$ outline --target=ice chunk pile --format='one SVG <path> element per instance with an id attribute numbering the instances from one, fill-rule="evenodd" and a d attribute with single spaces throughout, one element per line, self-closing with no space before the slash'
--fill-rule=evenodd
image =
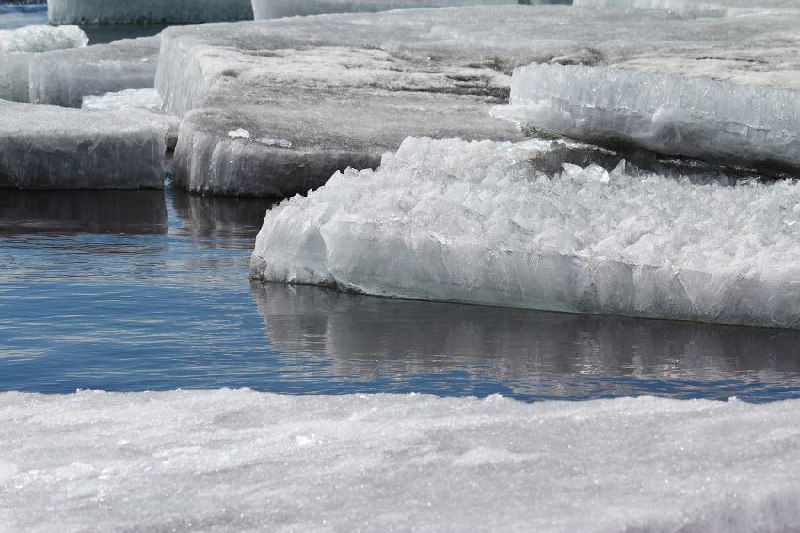
<path id="1" fill-rule="evenodd" d="M 177 116 L 163 112 L 161 99 L 156 90 L 152 88 L 146 89 L 127 89 L 98 96 L 84 96 L 82 108 L 91 111 L 109 111 L 117 113 L 125 117 L 148 121 L 166 130 L 168 148 L 173 150 L 177 142 L 180 120 Z"/>
<path id="2" fill-rule="evenodd" d="M 407 139 L 395 156 L 386 154 L 379 169 L 338 173 L 322 188 L 306 197 L 295 197 L 268 212 L 251 260 L 251 276 L 268 281 L 318 284 L 382 296 L 453 301 L 557 311 L 597 313 L 800 329 L 800 184 L 788 181 L 761 186 L 749 181 L 734 187 L 664 177 L 629 169 L 623 163 L 614 168 L 565 164 L 562 172 L 550 175 L 536 169 L 554 147 L 544 141 L 517 144 L 453 140 Z"/>
<path id="3" fill-rule="evenodd" d="M 13 187 L 23 189 L 111 189 L 162 188 L 164 176 L 165 131 L 149 122 L 125 118 L 115 113 L 92 112 L 42 105 L 23 104 L 0 101 L 0 171 L 0 187 Z"/>
<path id="4" fill-rule="evenodd" d="M 363 12 L 372 12 L 396 9 L 417 8 L 430 8 L 475 5 L 490 5 L 517 4 L 518 0 L 307 0 L 300 2 L 293 0 L 252 0 L 253 13 L 256 20 L 295 16 L 302 16 L 332 13 Z M 538 0 L 534 3 L 553 3 Z"/>
<path id="5" fill-rule="evenodd" d="M 0 30 L 0 54 L 19 52 L 43 52 L 53 50 L 82 47 L 88 45 L 88 38 L 84 32 L 76 26 L 61 26 L 57 27 L 44 25 L 33 25 L 13 30 Z"/>
<path id="6" fill-rule="evenodd" d="M 556 134 L 613 148 L 636 146 L 666 154 L 694 157 L 717 163 L 749 167 L 768 172 L 797 171 L 800 167 L 800 91 L 750 85 L 738 85 L 701 78 L 638 72 L 611 68 L 551 65 L 534 65 L 517 69 L 512 80 L 511 106 L 495 109 L 495 115 L 513 119 L 528 129 Z"/>
<path id="7" fill-rule="evenodd" d="M 252 9 L 249 0 L 172 0 L 168 2 L 161 0 L 138 0 L 134 1 L 122 0 L 48 0 L 50 22 L 54 24 L 162 24 L 199 23 L 221 21 L 252 20 Z"/>
<path id="8" fill-rule="evenodd" d="M 120 40 L 107 44 L 92 45 L 84 48 L 69 50 L 60 50 L 32 56 L 29 65 L 29 90 L 30 102 L 79 108 L 82 104 L 83 96 L 96 95 L 127 89 L 148 88 L 153 87 L 160 42 L 158 36 L 145 38 Z"/>
<path id="9" fill-rule="evenodd" d="M 800 485 L 794 465 L 800 463 L 800 407 L 797 400 L 760 405 L 739 402 L 685 401 L 645 398 L 526 404 L 503 398 L 440 398 L 418 395 L 284 396 L 241 390 L 119 394 L 83 391 L 69 396 L 7 393 L 0 395 L 0 521 L 8 530 L 157 530 L 186 529 L 253 530 L 415 530 L 464 530 L 487 529 L 551 531 L 791 531 L 800 527 Z"/>

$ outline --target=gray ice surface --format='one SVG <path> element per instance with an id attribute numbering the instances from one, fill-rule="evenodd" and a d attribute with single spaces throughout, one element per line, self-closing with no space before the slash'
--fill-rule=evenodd
<path id="1" fill-rule="evenodd" d="M 145 121 L 125 118 L 115 113 L 85 111 L 52 106 L 5 102 L 0 100 L 0 168 L 0 187 L 11 187 L 23 189 L 113 189 L 162 188 L 164 178 L 165 130 Z"/>
<path id="2" fill-rule="evenodd" d="M 121 90 L 153 87 L 160 42 L 159 36 L 142 38 L 121 40 L 106 44 L 91 45 L 84 48 L 54 51 L 31 56 L 29 66 L 29 97 L 31 103 L 48 104 L 77 108 L 81 107 L 84 96 L 102 94 Z"/>
<path id="3" fill-rule="evenodd" d="M 740 17 L 682 18 L 668 11 L 636 10 L 621 16 L 619 11 L 561 6 L 509 6 L 405 10 L 302 17 L 242 23 L 170 28 L 163 33 L 156 87 L 170 112 L 188 114 L 176 152 L 176 174 L 179 184 L 206 194 L 262 195 L 298 193 L 325 182 L 328 169 L 374 164 L 381 151 L 396 149 L 404 134 L 515 140 L 516 134 L 484 118 L 490 106 L 507 100 L 513 68 L 534 63 L 601 65 L 723 79 L 736 83 L 800 88 L 799 14 L 756 13 Z"/>
<path id="4" fill-rule="evenodd" d="M 518 0 L 307 0 L 303 1 L 289 0 L 252 0 L 253 15 L 256 20 L 296 16 L 304 16 L 335 13 L 366 12 L 375 12 L 396 9 L 419 8 L 432 8 L 475 5 L 492 5 L 517 4 Z M 533 3 L 548 3 L 537 0 Z"/>
<path id="5" fill-rule="evenodd" d="M 77 0 L 48 0 L 48 10 L 51 23 L 56 24 L 168 24 L 247 20 L 252 19 L 252 10 L 249 0 Z"/>

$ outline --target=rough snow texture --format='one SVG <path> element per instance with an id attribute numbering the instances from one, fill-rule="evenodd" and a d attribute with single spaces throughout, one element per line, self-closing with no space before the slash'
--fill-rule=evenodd
<path id="1" fill-rule="evenodd" d="M 91 45 L 81 49 L 55 51 L 32 56 L 29 65 L 29 98 L 31 103 L 48 104 L 80 108 L 84 96 L 102 94 L 121 90 L 153 87 L 160 41 L 158 36 L 145 38 L 120 40 L 107 44 Z"/>
<path id="2" fill-rule="evenodd" d="M 291 0 L 252 0 L 253 13 L 256 20 L 296 16 L 302 16 L 335 13 L 364 12 L 375 12 L 395 9 L 418 8 L 431 8 L 474 5 L 491 5 L 518 4 L 517 0 L 307 0 L 303 1 Z"/>
<path id="3" fill-rule="evenodd" d="M 495 109 L 495 115 L 513 119 L 527 128 L 612 147 L 632 145 L 666 154 L 696 157 L 714 162 L 774 171 L 797 171 L 800 167 L 800 91 L 754 86 L 742 86 L 700 78 L 644 73 L 600 67 L 533 65 L 517 69 L 513 77 L 510 107 Z"/>
<path id="4" fill-rule="evenodd" d="M 693 182 L 640 172 L 633 169 L 565 164 L 563 172 L 552 175 L 539 171 L 552 148 L 544 141 L 514 145 L 488 142 L 472 143 L 456 140 L 407 139 L 397 154 L 385 156 L 379 169 L 338 173 L 322 188 L 306 197 L 295 197 L 268 212 L 251 260 L 251 276 L 268 281 L 319 284 L 381 296 L 454 301 L 568 312 L 583 312 L 777 327 L 800 328 L 800 184 L 788 181 L 763 186 L 749 182 L 733 187 Z"/>
<path id="5" fill-rule="evenodd" d="M 168 148 L 173 149 L 177 142 L 180 120 L 177 116 L 166 113 L 161 110 L 162 104 L 160 97 L 155 89 L 129 89 L 97 96 L 87 96 L 83 98 L 83 109 L 91 111 L 107 111 L 114 112 L 126 118 L 149 121 L 155 125 L 162 128 L 166 131 Z"/>
<path id="6" fill-rule="evenodd" d="M 683 401 L 647 398 L 525 404 L 498 397 L 479 399 L 447 399 L 416 395 L 284 396 L 246 391 L 220 390 L 125 394 L 82 392 L 70 396 L 5 393 L 0 396 L 0 531 L 169 530 L 483 530 L 563 532 L 653 531 L 774 532 L 800 529 L 800 483 L 795 466 L 800 462 L 800 406 L 796 400 L 756 406 L 742 402 Z"/>
<path id="7" fill-rule="evenodd" d="M 43 105 L 20 104 L 0 101 L 0 171 L 0 187 L 13 187 L 23 189 L 111 189 L 162 188 L 164 176 L 165 131 L 148 122 L 124 118 L 114 113 L 90 112 Z"/>
<path id="8" fill-rule="evenodd" d="M 252 20 L 252 11 L 249 0 L 172 0 L 168 2 L 160 0 L 48 0 L 49 21 L 54 24 L 168 24 L 247 20 Z"/>
<path id="9" fill-rule="evenodd" d="M 44 25 L 33 25 L 13 30 L 0 30 L 0 54 L 19 52 L 42 52 L 54 50 L 82 47 L 88 45 L 88 38 L 84 32 L 76 26 L 61 26 L 57 27 Z"/>

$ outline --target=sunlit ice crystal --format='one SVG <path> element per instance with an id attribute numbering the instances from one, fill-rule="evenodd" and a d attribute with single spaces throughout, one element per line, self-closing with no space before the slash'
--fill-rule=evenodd
<path id="1" fill-rule="evenodd" d="M 792 181 L 769 182 L 741 181 L 732 186 L 726 180 L 675 177 L 640 171 L 625 164 L 565 163 L 560 172 L 540 171 L 550 152 L 566 144 L 537 141 L 518 144 L 453 140 L 407 139 L 396 154 L 385 155 L 379 169 L 338 173 L 323 187 L 305 197 L 294 197 L 268 212 L 251 260 L 251 277 L 269 281 L 318 284 L 382 296 L 465 302 L 556 311 L 598 313 L 791 328 L 800 328 L 800 185 Z M 571 145 L 581 155 L 586 147 Z"/>

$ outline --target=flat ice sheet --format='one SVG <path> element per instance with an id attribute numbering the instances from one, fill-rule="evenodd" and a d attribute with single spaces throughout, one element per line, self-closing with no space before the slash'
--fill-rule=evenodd
<path id="1" fill-rule="evenodd" d="M 748 180 L 729 187 L 726 179 L 695 177 L 694 181 L 639 171 L 611 158 L 602 162 L 608 168 L 592 163 L 591 148 L 540 141 L 518 144 L 449 140 L 407 139 L 397 153 L 385 155 L 379 169 L 340 173 L 307 197 L 295 197 L 268 211 L 251 260 L 251 276 L 268 281 L 319 284 L 381 296 L 453 301 L 567 312 L 583 312 L 800 329 L 800 184 L 793 181 L 763 184 Z M 568 151 L 589 155 L 579 164 L 564 163 L 562 172 L 537 170 L 552 163 L 550 155 L 563 162 Z"/>
<path id="2" fill-rule="evenodd" d="M 525 404 L 494 396 L 486 399 L 445 399 L 418 395 L 284 396 L 240 390 L 118 394 L 84 391 L 68 396 L 4 393 L 0 398 L 0 531 L 165 530 L 505 530 L 560 532 L 665 531 L 685 530 L 715 532 L 788 531 L 800 528 L 800 483 L 795 466 L 800 462 L 800 406 L 797 400 L 760 405 L 741 402 L 683 401 L 647 398 Z"/>
<path id="3" fill-rule="evenodd" d="M 112 189 L 163 188 L 166 129 L 147 121 L 124 117 L 115 113 L 83 111 L 52 106 L 13 103 L 0 101 L 0 171 L 0 187 L 11 187 L 23 189 Z"/>

